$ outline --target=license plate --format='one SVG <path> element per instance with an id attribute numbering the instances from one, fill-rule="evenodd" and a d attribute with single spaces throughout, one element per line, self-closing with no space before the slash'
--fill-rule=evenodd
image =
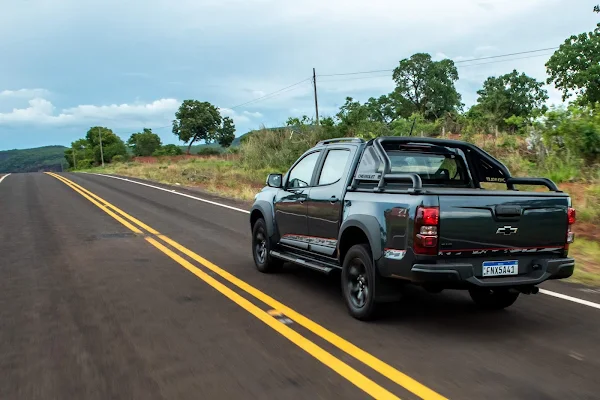
<path id="1" fill-rule="evenodd" d="M 489 261 L 483 262 L 482 269 L 482 276 L 493 276 L 518 275 L 518 260 L 510 261 Z"/>

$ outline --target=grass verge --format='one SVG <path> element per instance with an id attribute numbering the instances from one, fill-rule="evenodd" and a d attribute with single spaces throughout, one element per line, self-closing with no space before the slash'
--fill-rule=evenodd
<path id="1" fill-rule="evenodd" d="M 274 171 L 260 170 L 251 171 L 239 167 L 236 161 L 230 161 L 215 157 L 199 158 L 173 162 L 168 161 L 155 163 L 137 163 L 131 162 L 110 164 L 103 168 L 95 168 L 87 171 L 92 172 L 114 174 L 151 180 L 156 182 L 200 188 L 210 193 L 241 200 L 253 200 L 255 195 L 264 185 L 268 173 Z"/>
<path id="2" fill-rule="evenodd" d="M 590 286 L 595 286 L 600 287 L 600 242 L 580 238 L 576 238 L 575 242 L 570 247 L 569 255 L 577 260 L 574 274 L 568 281 L 584 284 Z"/>

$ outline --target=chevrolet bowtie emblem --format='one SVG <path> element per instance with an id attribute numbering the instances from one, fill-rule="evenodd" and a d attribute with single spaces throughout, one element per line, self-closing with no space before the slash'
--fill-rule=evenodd
<path id="1" fill-rule="evenodd" d="M 511 226 L 503 226 L 505 227 L 498 228 L 496 232 L 496 234 L 507 235 L 516 234 L 518 230 L 519 229 Z"/>

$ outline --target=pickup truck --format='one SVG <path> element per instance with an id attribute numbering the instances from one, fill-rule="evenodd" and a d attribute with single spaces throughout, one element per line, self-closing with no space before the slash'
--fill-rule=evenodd
<path id="1" fill-rule="evenodd" d="M 521 294 L 536 294 L 539 284 L 547 280 L 567 278 L 573 274 L 575 261 L 568 257 L 569 244 L 575 239 L 572 230 L 576 214 L 568 194 L 562 193 L 550 179 L 513 177 L 505 165 L 477 146 L 459 140 L 410 137 L 381 137 L 367 141 L 356 138 L 324 140 L 304 153 L 285 174 L 269 174 L 265 187 L 257 194 L 251 211 L 252 251 L 256 267 L 261 272 L 277 271 L 287 261 L 325 273 L 340 271 L 343 297 L 350 315 L 360 320 L 373 319 L 380 303 L 401 299 L 402 286 L 408 283 L 419 285 L 430 292 L 438 293 L 445 289 L 467 290 L 475 304 L 487 310 L 498 310 L 511 306 Z M 519 191 L 514 185 L 545 186 L 544 191 Z"/>

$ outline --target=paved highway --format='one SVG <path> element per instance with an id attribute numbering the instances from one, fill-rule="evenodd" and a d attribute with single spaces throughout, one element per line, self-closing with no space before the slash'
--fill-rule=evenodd
<path id="1" fill-rule="evenodd" d="M 546 290 L 572 297 L 560 298 L 544 294 L 521 297 L 513 307 L 500 313 L 479 312 L 464 293 L 447 292 L 435 295 L 411 289 L 402 303 L 390 305 L 381 320 L 365 324 L 348 317 L 341 299 L 337 275 L 329 277 L 291 266 L 279 274 L 266 275 L 256 272 L 251 257 L 247 205 L 219 199 L 161 185 L 147 186 L 109 177 L 86 174 L 35 174 L 9 174 L 0 184 L 0 399 L 360 399 L 368 398 L 437 399 L 598 399 L 600 391 L 600 293 L 561 283 L 544 284 Z"/>

